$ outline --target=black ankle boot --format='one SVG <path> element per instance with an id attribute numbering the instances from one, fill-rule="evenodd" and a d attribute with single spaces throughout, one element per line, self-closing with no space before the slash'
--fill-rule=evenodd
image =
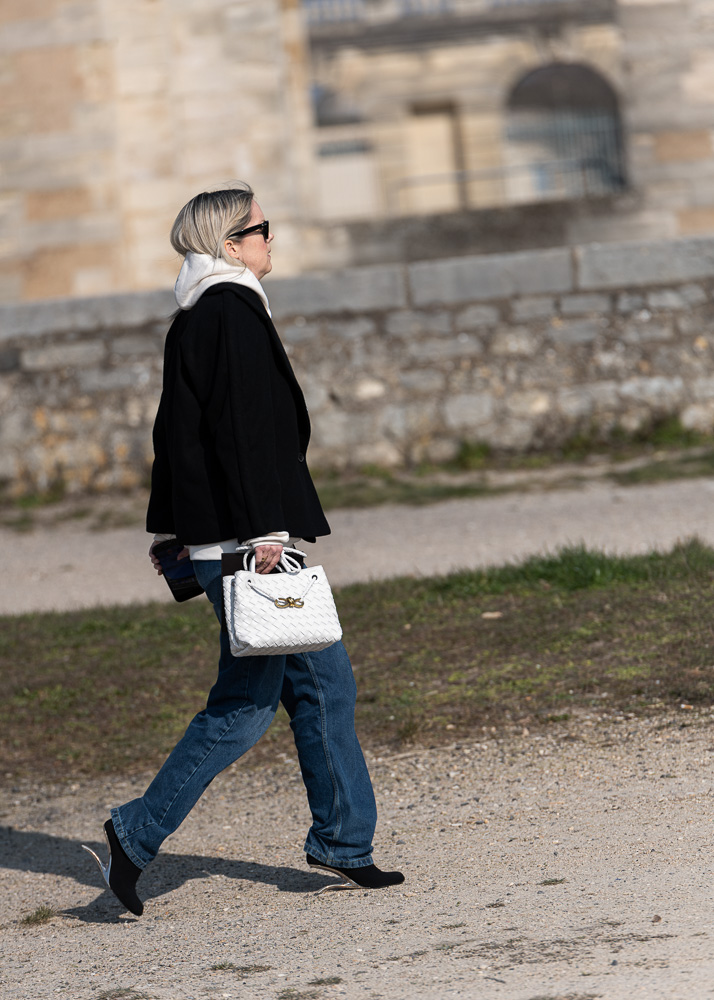
<path id="1" fill-rule="evenodd" d="M 398 871 L 388 872 L 381 871 L 377 866 L 373 865 L 354 868 L 341 868 L 324 864 L 307 853 L 306 858 L 308 866 L 314 868 L 330 872 L 337 875 L 343 879 L 343 883 L 328 886 L 324 888 L 359 888 L 372 889 L 383 888 L 404 883 L 404 874 Z"/>
<path id="2" fill-rule="evenodd" d="M 104 833 L 109 851 L 109 860 L 105 866 L 95 852 L 86 845 L 82 845 L 94 858 L 99 867 L 105 882 L 122 904 L 132 913 L 139 916 L 143 913 L 143 905 L 136 892 L 136 884 L 143 870 L 135 865 L 126 854 L 119 841 L 110 818 L 104 825 Z"/>

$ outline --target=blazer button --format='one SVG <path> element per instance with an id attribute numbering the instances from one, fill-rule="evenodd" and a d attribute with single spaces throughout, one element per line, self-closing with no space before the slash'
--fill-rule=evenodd
<path id="1" fill-rule="evenodd" d="M 300 452 L 299 452 L 297 457 L 299 462 L 303 462 L 305 461 L 305 457 L 304 453 Z"/>

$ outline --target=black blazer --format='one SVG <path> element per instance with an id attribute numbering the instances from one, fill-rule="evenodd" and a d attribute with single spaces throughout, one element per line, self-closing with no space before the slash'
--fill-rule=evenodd
<path id="1" fill-rule="evenodd" d="M 205 544 L 237 537 L 239 541 L 281 529 L 309 541 L 330 532 L 305 460 L 311 426 L 304 398 L 276 330 L 256 292 L 235 283 L 223 283 L 208 289 L 191 309 L 178 314 L 167 335 L 164 360 L 163 390 L 153 432 L 154 460 L 146 528 L 153 533 L 175 533 L 184 544 Z"/>

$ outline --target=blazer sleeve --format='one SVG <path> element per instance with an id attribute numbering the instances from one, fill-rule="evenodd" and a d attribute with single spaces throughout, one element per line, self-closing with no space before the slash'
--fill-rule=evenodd
<path id="1" fill-rule="evenodd" d="M 276 423 L 271 388 L 276 362 L 267 328 L 252 308 L 230 292 L 205 296 L 205 305 L 183 344 L 184 362 L 194 381 L 210 433 L 214 439 L 215 454 L 229 499 L 236 537 L 242 538 L 259 536 L 285 527 L 280 481 L 276 459 Z"/>
<path id="2" fill-rule="evenodd" d="M 147 531 L 152 532 L 173 533 L 175 529 L 172 499 L 172 481 L 165 424 L 165 399 L 162 393 L 154 425 L 153 434 L 154 459 L 151 474 L 151 489 L 147 515 Z"/>

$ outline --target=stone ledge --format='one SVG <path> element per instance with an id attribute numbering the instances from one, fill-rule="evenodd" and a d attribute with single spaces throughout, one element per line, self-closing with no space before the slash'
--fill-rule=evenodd
<path id="1" fill-rule="evenodd" d="M 655 242 L 635 242 L 582 246 L 575 249 L 575 254 L 579 267 L 577 286 L 579 290 L 612 289 L 621 289 L 629 286 L 660 285 L 683 282 L 711 277 L 714 272 L 714 237 L 701 238 L 677 239 Z"/>
<path id="2" fill-rule="evenodd" d="M 408 273 L 412 297 L 415 305 L 456 304 L 486 300 L 506 299 L 516 295 L 535 295 L 573 291 L 573 280 L 571 252 L 568 248 L 553 249 L 422 262 L 409 265 Z"/>
<path id="3" fill-rule="evenodd" d="M 0 306 L 0 342 L 23 338 L 111 329 L 135 328 L 150 322 L 165 322 L 168 329 L 170 318 L 177 308 L 172 291 L 160 290 L 156 291 L 75 299 L 59 299 Z"/>
<path id="4" fill-rule="evenodd" d="M 345 312 L 358 313 L 380 310 L 403 308 L 407 306 L 405 272 L 402 266 L 357 267 L 347 270 L 306 275 L 266 282 L 266 288 L 274 317 L 311 316 Z"/>

